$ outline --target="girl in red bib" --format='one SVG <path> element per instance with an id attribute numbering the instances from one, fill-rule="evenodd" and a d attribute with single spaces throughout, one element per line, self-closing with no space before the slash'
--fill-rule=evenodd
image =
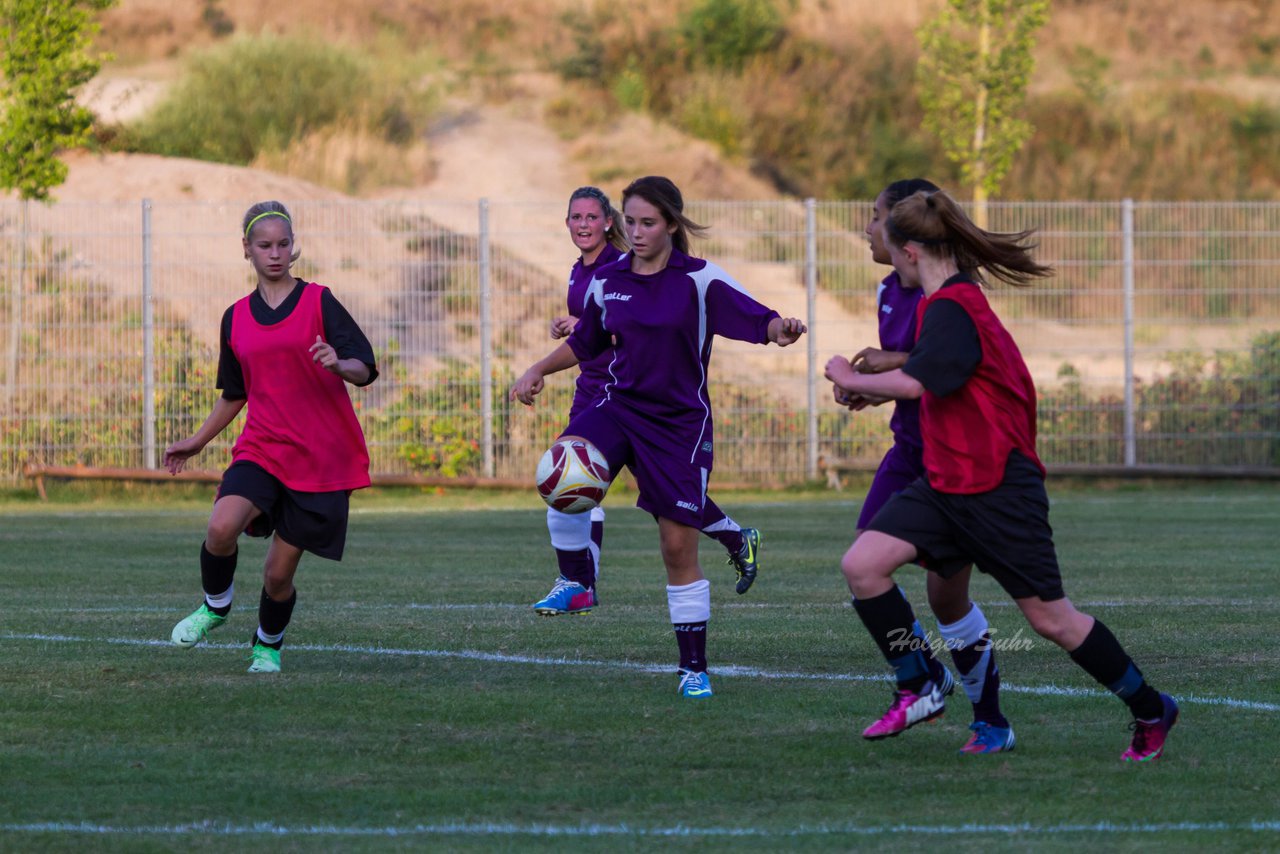
<path id="1" fill-rule="evenodd" d="M 924 296 L 917 309 L 916 342 L 903 367 L 876 374 L 856 373 L 847 359 L 836 355 L 827 364 L 826 376 L 848 394 L 921 400 L 924 475 L 886 503 L 842 558 L 842 567 L 859 615 L 896 675 L 897 687 L 887 717 L 895 720 L 893 735 L 942 711 L 921 652 L 911 645 L 914 614 L 890 579 L 898 566 L 919 560 L 945 578 L 973 563 L 1007 590 L 1036 632 L 1063 648 L 1078 665 L 1127 704 L 1135 720 L 1132 742 L 1121 758 L 1128 762 L 1157 759 L 1179 712 L 1174 699 L 1153 689 L 1104 623 L 1076 609 L 1064 592 L 1049 522 L 1044 468 L 1036 453 L 1036 391 L 1019 349 L 988 303 L 977 270 L 1013 285 L 1024 285 L 1053 271 L 1033 259 L 1025 242 L 1030 233 L 995 234 L 976 227 L 946 193 L 923 191 L 895 203 L 884 226 L 891 260 L 903 281 L 923 288 Z"/>
<path id="2" fill-rule="evenodd" d="M 228 308 L 222 318 L 217 386 L 223 393 L 195 435 L 170 446 L 164 453 L 164 465 L 175 475 L 247 406 L 245 425 L 233 448 L 233 460 L 220 485 L 200 555 L 204 603 L 174 627 L 171 637 L 174 644 L 189 649 L 226 621 L 231 606 L 240 532 L 263 537 L 273 536 L 266 557 L 257 628 L 253 637 L 249 672 L 279 672 L 282 640 L 297 599 L 293 581 L 303 551 L 340 561 L 345 543 L 350 491 L 370 485 L 368 451 L 345 385 L 367 386 L 378 376 L 373 350 L 361 329 L 327 288 L 292 277 L 290 267 L 299 256 L 288 211 L 280 202 L 270 201 L 252 205 L 243 218 L 243 251 L 258 277 L 255 290 Z"/>

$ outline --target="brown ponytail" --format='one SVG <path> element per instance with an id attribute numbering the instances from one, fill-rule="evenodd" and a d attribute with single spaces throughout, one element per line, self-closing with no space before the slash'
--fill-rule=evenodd
<path id="1" fill-rule="evenodd" d="M 943 191 L 929 192 L 921 190 L 894 204 L 886 224 L 887 237 L 899 247 L 912 240 L 934 253 L 951 252 L 960 270 L 975 272 L 981 269 L 1005 283 L 1020 287 L 1029 285 L 1034 279 L 1053 275 L 1053 268 L 1036 262 L 1030 253 L 1038 244 L 1025 242 L 1034 234 L 1034 230 L 1006 233 L 988 232 L 974 224 L 955 201 Z"/>

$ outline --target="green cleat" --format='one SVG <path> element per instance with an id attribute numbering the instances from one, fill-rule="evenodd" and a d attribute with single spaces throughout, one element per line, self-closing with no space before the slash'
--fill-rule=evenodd
<path id="1" fill-rule="evenodd" d="M 187 617 L 176 624 L 171 634 L 171 640 L 174 644 L 184 648 L 192 648 L 205 638 L 209 631 L 223 625 L 226 621 L 226 617 L 217 614 L 208 608 L 207 604 L 203 604 Z"/>
<path id="2" fill-rule="evenodd" d="M 744 542 L 742 547 L 737 553 L 730 555 L 728 562 L 735 567 L 737 574 L 736 592 L 740 595 L 748 591 L 756 579 L 759 567 L 758 559 L 760 542 L 762 537 L 758 529 L 748 527 L 741 530 Z"/>
<path id="3" fill-rule="evenodd" d="M 250 657 L 251 663 L 247 672 L 252 673 L 278 673 L 281 669 L 281 655 L 280 650 L 255 642 Z"/>

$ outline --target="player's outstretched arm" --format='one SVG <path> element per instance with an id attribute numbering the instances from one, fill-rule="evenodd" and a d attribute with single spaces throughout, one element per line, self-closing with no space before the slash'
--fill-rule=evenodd
<path id="1" fill-rule="evenodd" d="M 163 454 L 163 465 L 172 474 L 176 474 L 183 470 L 188 459 L 197 454 L 233 420 L 245 406 L 246 399 L 232 400 L 219 397 L 209 415 L 193 436 L 170 445 Z"/>
<path id="2" fill-rule="evenodd" d="M 778 317 L 771 320 L 768 327 L 768 340 L 782 347 L 788 346 L 798 340 L 807 330 L 805 324 L 799 318 L 784 318 Z"/>
<path id="3" fill-rule="evenodd" d="M 562 343 L 555 350 L 529 368 L 515 383 L 510 392 L 510 399 L 519 401 L 527 405 L 532 405 L 534 397 L 543 390 L 545 375 L 565 370 L 578 364 L 579 360 L 567 343 Z"/>

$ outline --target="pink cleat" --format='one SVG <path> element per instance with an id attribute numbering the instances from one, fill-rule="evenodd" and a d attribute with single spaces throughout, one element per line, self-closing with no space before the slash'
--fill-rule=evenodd
<path id="1" fill-rule="evenodd" d="M 940 717 L 945 711 L 944 693 L 931 683 L 929 689 L 920 695 L 910 691 L 895 691 L 893 703 L 881 718 L 863 731 L 863 737 L 872 740 L 896 736 L 914 725 Z"/>
<path id="2" fill-rule="evenodd" d="M 1178 719 L 1179 707 L 1172 697 L 1162 693 L 1160 695 L 1164 710 L 1160 720 L 1148 723 L 1136 719 L 1131 726 L 1134 733 L 1131 744 L 1122 755 L 1121 760 L 1128 762 L 1145 762 L 1159 758 L 1162 754 L 1164 744 L 1169 732 Z"/>

